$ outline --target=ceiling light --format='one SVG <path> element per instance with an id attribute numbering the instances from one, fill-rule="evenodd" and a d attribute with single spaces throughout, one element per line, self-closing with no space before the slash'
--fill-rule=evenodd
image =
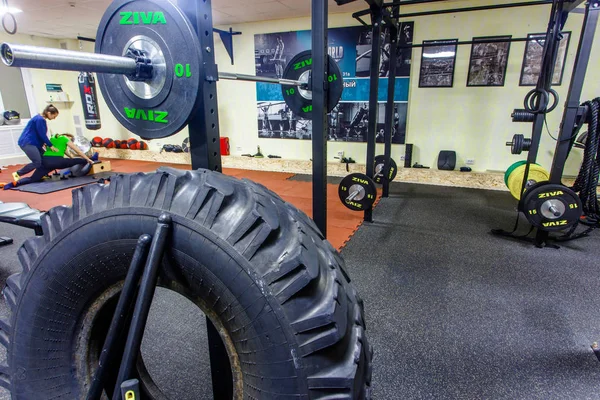
<path id="1" fill-rule="evenodd" d="M 0 15 L 4 15 L 7 12 L 14 14 L 21 13 L 22 11 L 23 10 L 13 7 L 7 7 L 9 8 L 4 7 L 0 7 Z"/>

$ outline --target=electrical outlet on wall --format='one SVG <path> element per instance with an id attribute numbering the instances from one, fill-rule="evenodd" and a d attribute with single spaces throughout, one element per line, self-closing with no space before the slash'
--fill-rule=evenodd
<path id="1" fill-rule="evenodd" d="M 340 160 L 341 159 L 344 157 L 344 151 L 339 151 L 337 152 L 337 156 Z"/>
<path id="2" fill-rule="evenodd" d="M 401 155 L 400 158 L 401 161 L 405 161 L 405 155 Z"/>
<path id="3" fill-rule="evenodd" d="M 241 152 L 242 151 L 242 147 L 240 146 L 236 146 L 236 151 L 240 151 Z"/>
<path id="4" fill-rule="evenodd" d="M 467 158 L 469 159 L 466 159 L 466 164 L 469 165 L 474 165 L 475 163 L 475 159 L 471 158 Z"/>

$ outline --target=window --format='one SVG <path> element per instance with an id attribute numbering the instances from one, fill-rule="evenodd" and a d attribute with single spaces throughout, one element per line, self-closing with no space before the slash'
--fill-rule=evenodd
<path id="1" fill-rule="evenodd" d="M 20 113 L 21 119 L 29 119 L 31 116 L 20 68 L 7 67 L 0 62 L 0 110 L 14 110 Z"/>

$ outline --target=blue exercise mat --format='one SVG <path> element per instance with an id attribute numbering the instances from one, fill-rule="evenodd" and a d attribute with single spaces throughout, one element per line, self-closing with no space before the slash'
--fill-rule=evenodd
<path id="1" fill-rule="evenodd" d="M 24 192 L 40 194 L 46 194 L 71 188 L 96 183 L 101 179 L 105 179 L 117 174 L 116 172 L 103 172 L 92 175 L 89 175 L 81 177 L 73 177 L 63 180 L 59 180 L 55 181 L 51 180 L 45 180 L 41 182 L 33 183 L 17 187 L 12 189 Z"/>

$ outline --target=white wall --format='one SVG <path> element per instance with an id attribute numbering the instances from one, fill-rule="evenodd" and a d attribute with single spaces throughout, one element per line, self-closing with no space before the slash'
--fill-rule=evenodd
<path id="1" fill-rule="evenodd" d="M 466 87 L 471 46 L 459 46 L 453 88 L 427 89 L 418 87 L 421 56 L 421 49 L 414 49 L 407 126 L 407 142 L 416 145 L 412 160 L 434 167 L 440 150 L 457 150 L 459 166 L 468 158 L 475 159 L 474 171 L 504 170 L 515 161 L 526 158 L 526 154 L 514 157 L 505 145 L 516 132 L 531 136 L 531 124 L 511 123 L 510 114 L 514 108 L 522 108 L 523 98 L 532 87 L 518 87 L 525 46 L 525 42 L 514 42 L 511 47 L 505 87 Z M 514 37 L 526 37 L 528 33 L 545 32 L 548 22 L 550 6 L 520 8 L 409 18 L 415 21 L 415 43 L 433 39 L 457 39 L 465 41 L 477 36 L 510 35 Z M 233 154 L 254 153 L 258 144 L 265 154 L 278 154 L 284 158 L 308 160 L 311 156 L 311 141 L 258 138 L 255 84 L 221 81 L 219 87 L 221 134 L 230 137 Z M 220 71 L 254 74 L 254 34 L 310 29 L 310 18 L 299 18 L 234 25 L 234 29 L 244 33 L 234 37 L 234 44 L 236 65 L 232 67 L 225 52 L 217 48 Z M 573 31 L 562 85 L 555 88 L 561 96 L 561 106 L 565 100 L 579 38 L 582 15 L 572 14 L 565 29 Z M 582 101 L 599 96 L 600 71 L 594 67 L 600 60 L 600 31 L 594 45 Z M 339 149 L 360 163 L 366 162 L 366 144 L 330 142 L 328 146 L 328 157 L 331 161 Z M 538 160 L 544 167 L 550 168 L 555 142 L 544 132 Z M 358 23 L 349 15 L 330 15 L 330 27 L 351 26 Z M 549 129 L 555 136 L 562 116 L 562 106 L 547 117 Z M 462 7 L 494 3 L 486 0 L 453 1 L 450 7 Z M 574 151 L 567 168 L 567 174 L 576 174 L 581 157 Z M 405 151 L 403 145 L 393 145 L 392 156 L 398 161 Z M 425 6 L 406 8 L 407 12 L 441 8 Z M 383 146 L 378 144 L 378 153 L 383 153 Z"/>
<path id="2" fill-rule="evenodd" d="M 45 87 L 45 83 L 60 83 L 64 77 L 64 72 L 58 71 L 31 70 L 31 74 L 32 82 L 36 96 L 35 110 L 31 110 L 32 116 L 40 112 L 46 107 L 49 96 L 46 96 Z M 19 34 L 12 36 L 6 34 L 0 31 L 0 42 L 16 43 L 35 46 L 54 47 L 59 47 L 58 41 L 50 39 L 27 35 Z M 48 125 L 54 132 L 59 132 L 67 130 L 69 126 L 63 117 L 53 121 L 49 121 Z M 7 98 L 10 94 L 4 92 L 3 96 Z"/>
<path id="3" fill-rule="evenodd" d="M 434 167 L 440 150 L 457 150 L 460 166 L 468 157 L 476 160 L 475 171 L 503 170 L 514 161 L 524 159 L 525 155 L 513 156 L 504 145 L 516 133 L 531 134 L 530 124 L 511 123 L 510 116 L 512 109 L 521 108 L 524 96 L 531 88 L 518 86 L 525 43 L 512 43 L 505 86 L 500 88 L 467 88 L 466 83 L 471 46 L 460 46 L 457 55 L 454 87 L 449 89 L 419 89 L 418 84 L 421 53 L 420 49 L 414 49 L 407 127 L 407 142 L 416 145 L 413 160 Z M 254 153 L 258 144 L 264 154 L 276 154 L 288 159 L 309 160 L 312 150 L 310 141 L 274 139 L 259 139 L 256 109 L 256 87 L 254 83 L 219 81 L 218 86 L 219 110 L 221 135 L 230 137 L 232 154 Z M 529 33 L 545 31 L 549 15 L 549 6 L 532 7 L 410 18 L 415 21 L 415 42 L 419 43 L 423 40 L 453 38 L 469 40 L 476 36 L 505 35 L 524 37 Z M 215 53 L 221 71 L 255 74 L 254 34 L 310 29 L 310 17 L 233 25 L 234 29 L 244 33 L 234 37 L 234 45 L 236 65 L 232 66 L 219 38 L 215 34 Z M 60 83 L 74 102 L 72 108 L 61 109 L 61 116 L 49 124 L 54 132 L 75 132 L 73 116 L 84 117 L 78 92 L 76 72 L 32 70 L 32 78 L 38 111 L 44 108 L 49 96 L 45 89 L 45 83 Z M 88 139 L 97 136 L 124 139 L 134 136 L 116 121 L 100 95 L 101 131 L 84 131 Z M 573 31 L 562 86 L 556 88 L 564 104 L 580 33 L 581 15 L 572 14 L 565 29 Z M 582 101 L 599 96 L 600 69 L 593 67 L 600 62 L 600 32 L 594 45 Z M 337 151 L 342 150 L 361 164 L 366 160 L 366 144 L 331 142 L 328 146 L 328 157 L 332 162 Z M 59 41 L 23 35 L 9 36 L 0 33 L 0 40 L 42 46 L 59 47 Z M 539 162 L 547 168 L 550 164 L 555 144 L 545 132 L 539 155 Z M 329 27 L 353 26 L 359 24 L 348 14 L 330 14 Z M 165 143 L 180 144 L 187 135 L 185 130 L 172 137 L 150 142 L 150 148 L 157 150 Z M 549 129 L 555 135 L 562 115 L 560 107 L 548 116 Z M 490 0 L 463 0 L 451 2 L 451 7 L 459 7 L 495 3 Z M 580 153 L 574 152 L 567 169 L 567 174 L 575 174 L 579 167 Z M 404 153 L 404 145 L 393 145 L 392 156 L 398 161 Z M 65 41 L 70 50 L 79 50 L 79 43 L 74 40 Z M 440 7 L 430 5 L 406 9 L 410 12 Z M 93 51 L 93 44 L 85 42 L 83 51 Z M 378 153 L 383 153 L 383 145 L 378 145 Z"/>

